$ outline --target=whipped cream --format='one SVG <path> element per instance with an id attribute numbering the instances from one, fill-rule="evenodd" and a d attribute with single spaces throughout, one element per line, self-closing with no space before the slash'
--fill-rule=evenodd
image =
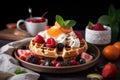
<path id="1" fill-rule="evenodd" d="M 75 35 L 74 31 L 71 32 L 66 34 L 64 33 L 60 35 L 57 37 L 53 37 L 57 43 L 63 43 L 63 44 L 71 47 L 72 48 L 76 47 L 80 47 L 80 41 L 78 37 L 77 39 L 76 33 Z M 48 32 L 44 31 L 41 31 L 43 32 L 39 32 L 38 35 L 41 35 L 45 40 L 45 41 L 49 38 L 51 37 L 46 33 Z"/>

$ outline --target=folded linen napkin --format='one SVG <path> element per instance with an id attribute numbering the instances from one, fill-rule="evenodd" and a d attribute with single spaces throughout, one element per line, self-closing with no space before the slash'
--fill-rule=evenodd
<path id="1" fill-rule="evenodd" d="M 21 45 L 25 44 L 31 40 L 31 38 L 27 38 L 25 39 L 24 39 L 12 42 L 9 43 L 0 48 L 0 80 L 38 80 L 38 79 L 40 76 L 41 75 L 33 71 L 23 67 L 19 65 L 18 59 L 17 61 L 12 55 L 14 50 L 20 46 L 23 46 Z M 14 72 L 18 69 L 26 71 L 26 73 L 18 74 L 17 74 Z"/>

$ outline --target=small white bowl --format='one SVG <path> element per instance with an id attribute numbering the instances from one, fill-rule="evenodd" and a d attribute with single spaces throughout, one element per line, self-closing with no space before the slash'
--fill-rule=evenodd
<path id="1" fill-rule="evenodd" d="M 105 26 L 103 27 L 107 29 L 103 31 L 98 31 L 89 29 L 88 26 L 86 27 L 85 32 L 85 40 L 89 43 L 95 44 L 98 45 L 105 45 L 110 43 L 111 41 L 111 28 L 108 26 L 103 25 Z"/>

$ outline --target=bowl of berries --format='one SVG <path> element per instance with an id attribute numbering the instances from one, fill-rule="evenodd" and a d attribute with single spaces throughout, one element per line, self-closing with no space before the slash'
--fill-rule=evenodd
<path id="1" fill-rule="evenodd" d="M 69 73 L 81 71 L 89 68 L 95 65 L 98 61 L 100 56 L 100 52 L 98 48 L 95 45 L 91 44 L 88 43 L 88 47 L 89 47 L 87 51 L 86 52 L 82 52 L 78 57 L 77 59 L 73 60 L 64 61 L 60 60 L 47 61 L 46 59 L 46 61 L 42 59 L 37 55 L 33 54 L 29 49 L 27 45 L 20 46 L 20 47 L 15 50 L 14 55 L 16 59 L 20 62 L 22 66 L 29 69 L 37 72 L 50 73 Z"/>
<path id="2" fill-rule="evenodd" d="M 89 43 L 97 45 L 105 45 L 110 43 L 111 41 L 111 28 L 108 26 L 101 24 L 103 23 L 98 23 L 94 24 L 91 22 L 89 22 L 85 30 L 85 40 Z"/>

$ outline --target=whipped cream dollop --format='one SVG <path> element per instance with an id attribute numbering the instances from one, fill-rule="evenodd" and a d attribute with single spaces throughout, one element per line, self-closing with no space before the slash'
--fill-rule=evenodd
<path id="1" fill-rule="evenodd" d="M 72 48 L 76 47 L 80 47 L 80 41 L 78 37 L 77 39 L 76 33 L 75 35 L 74 31 L 71 32 L 66 34 L 64 33 L 63 33 L 57 37 L 53 37 L 57 43 L 63 43 L 63 44 L 71 47 Z M 50 39 L 50 37 L 46 31 L 41 31 L 43 32 L 39 32 L 38 35 L 41 35 L 45 40 L 46 41 L 49 37 Z"/>

